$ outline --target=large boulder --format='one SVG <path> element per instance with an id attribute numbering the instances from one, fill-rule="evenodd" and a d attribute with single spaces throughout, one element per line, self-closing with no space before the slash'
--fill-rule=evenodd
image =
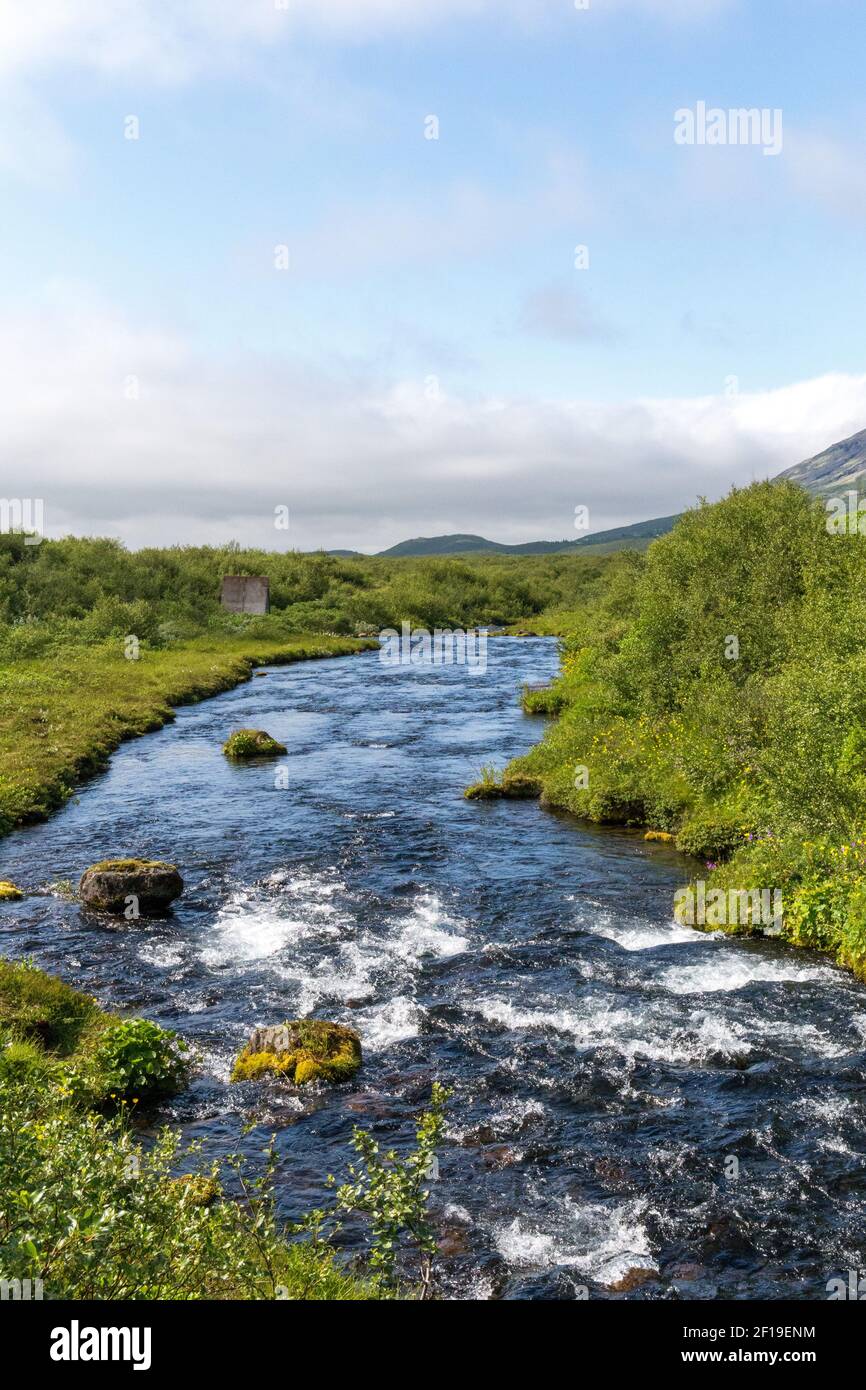
<path id="1" fill-rule="evenodd" d="M 335 1083 L 348 1079 L 357 1071 L 361 1062 L 361 1047 L 359 1035 L 352 1029 L 335 1023 L 314 1019 L 301 1019 L 287 1022 L 281 1025 L 256 1028 L 235 1063 L 231 1078 L 234 1082 L 259 1078 L 267 1073 L 282 1076 L 298 1085 L 320 1080 Z"/>
<path id="2" fill-rule="evenodd" d="M 251 729 L 241 729 L 233 732 L 223 746 L 223 753 L 231 759 L 238 760 L 284 755 L 287 751 L 286 747 L 264 731 Z"/>
<path id="3" fill-rule="evenodd" d="M 136 859 L 105 860 L 88 868 L 81 877 L 78 894 L 87 907 L 115 914 L 125 914 L 132 898 L 140 913 L 162 913 L 183 892 L 184 883 L 175 865 L 160 861 L 147 861 Z"/>

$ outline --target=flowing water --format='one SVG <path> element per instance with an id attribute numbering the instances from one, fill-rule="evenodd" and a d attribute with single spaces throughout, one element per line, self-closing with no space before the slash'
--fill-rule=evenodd
<path id="1" fill-rule="evenodd" d="M 353 1125 L 370 1127 L 385 1147 L 406 1147 L 435 1076 L 455 1088 L 432 1201 L 442 1238 L 441 1291 L 448 1297 L 566 1298 L 825 1298 L 827 1278 L 865 1264 L 866 990 L 827 962 L 769 941 L 749 943 L 680 928 L 671 922 L 672 893 L 690 872 L 688 861 L 631 833 L 583 827 L 529 802 L 467 803 L 460 794 L 482 764 L 520 754 L 541 736 L 544 723 L 519 712 L 520 683 L 547 680 L 556 670 L 555 644 L 541 638 L 490 641 L 487 673 L 472 676 L 465 668 L 385 667 L 374 653 L 283 667 L 178 715 L 175 724 L 120 748 L 108 769 L 48 823 L 20 830 L 3 842 L 3 874 L 38 893 L 0 911 L 0 950 L 26 956 L 94 993 L 107 1007 L 144 1013 L 188 1036 L 202 1054 L 197 1080 L 165 1113 L 212 1157 L 241 1149 L 256 1158 L 276 1131 L 278 1210 L 287 1219 L 330 1201 L 326 1175 L 345 1171 Z M 277 1081 L 228 1086 L 229 1067 L 253 1025 L 310 1013 L 350 1023 L 362 1034 L 365 1062 L 354 1083 L 333 1091 L 295 1093 Z M 117 853 L 169 858 L 181 867 L 187 890 L 168 919 L 115 924 L 86 914 L 47 887 Z M 230 765 L 219 747 L 233 727 L 264 727 L 289 748 L 278 764 Z M 363 1232 L 350 1223 L 341 1237 L 351 1251 Z M 275 786 L 275 769 L 288 769 L 287 786 Z"/>

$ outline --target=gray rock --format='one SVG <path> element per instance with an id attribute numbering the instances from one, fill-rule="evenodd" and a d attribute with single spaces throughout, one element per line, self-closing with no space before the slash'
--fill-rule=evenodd
<path id="1" fill-rule="evenodd" d="M 86 906 L 105 912 L 124 915 L 133 918 L 140 914 L 163 912 L 183 892 L 184 883 L 175 865 L 159 861 L 147 861 L 132 859 L 118 859 L 99 862 L 87 869 L 82 876 L 79 886 L 79 897 Z"/>

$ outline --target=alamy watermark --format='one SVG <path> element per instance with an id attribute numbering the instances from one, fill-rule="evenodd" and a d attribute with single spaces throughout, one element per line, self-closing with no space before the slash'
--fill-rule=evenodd
<path id="1" fill-rule="evenodd" d="M 857 492 L 852 490 L 840 496 L 827 498 L 825 505 L 827 513 L 826 529 L 829 535 L 866 535 L 866 497 L 861 497 Z"/>
<path id="2" fill-rule="evenodd" d="M 44 538 L 44 500 L 36 498 L 0 498 L 0 534 L 24 534 L 24 545 L 39 545 Z"/>
<path id="3" fill-rule="evenodd" d="M 698 101 L 695 108 L 681 108 L 674 112 L 674 140 L 678 145 L 737 146 L 759 146 L 765 156 L 778 156 L 783 150 L 783 111 L 778 108 L 736 108 L 726 109 L 707 106 L 706 101 Z"/>
<path id="4" fill-rule="evenodd" d="M 678 889 L 674 897 L 675 919 L 686 926 L 761 926 L 781 929 L 783 917 L 782 893 L 780 889 L 759 888 L 743 889 L 707 888 L 706 882 L 700 880 L 695 885 Z"/>
<path id="5" fill-rule="evenodd" d="M 400 632 L 392 628 L 380 631 L 380 660 L 385 666 L 428 665 L 437 666 L 456 665 L 465 666 L 471 675 L 484 674 L 487 669 L 487 632 L 483 629 L 434 629 L 432 633 L 426 628 L 413 628 L 409 622 L 403 621 Z"/>
<path id="6" fill-rule="evenodd" d="M 866 1273 L 862 1270 L 856 1270 L 848 1269 L 847 1278 L 840 1276 L 831 1278 L 827 1281 L 826 1288 L 829 1301 L 866 1301 Z"/>
<path id="7" fill-rule="evenodd" d="M 44 1286 L 41 1278 L 32 1279 L 28 1278 L 23 1279 L 15 1278 L 9 1279 L 0 1277 L 0 1301 L 42 1301 L 44 1294 Z"/>

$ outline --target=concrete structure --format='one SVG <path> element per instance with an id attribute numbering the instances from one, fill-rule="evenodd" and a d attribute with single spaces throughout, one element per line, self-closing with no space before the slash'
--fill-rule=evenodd
<path id="1" fill-rule="evenodd" d="M 255 614 L 266 614 L 269 610 L 269 579 L 265 576 L 225 576 L 222 581 L 221 600 L 222 606 L 231 612 Z"/>

